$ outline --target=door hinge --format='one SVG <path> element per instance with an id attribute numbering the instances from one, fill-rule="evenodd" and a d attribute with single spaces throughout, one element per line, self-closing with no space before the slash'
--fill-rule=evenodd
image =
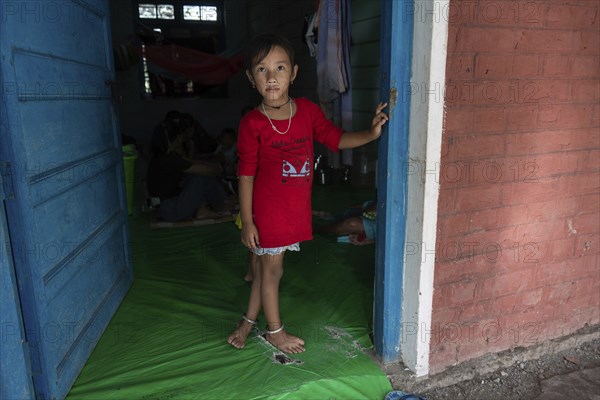
<path id="1" fill-rule="evenodd" d="M 0 200 L 14 199 L 13 176 L 12 166 L 9 161 L 0 161 Z"/>

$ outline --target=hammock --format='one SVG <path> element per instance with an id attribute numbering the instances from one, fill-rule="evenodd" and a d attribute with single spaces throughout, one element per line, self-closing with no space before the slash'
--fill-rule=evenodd
<path id="1" fill-rule="evenodd" d="M 163 45 L 146 45 L 144 51 L 149 70 L 160 75 L 168 75 L 170 80 L 177 76 L 204 85 L 221 85 L 225 83 L 237 73 L 244 65 L 243 59 L 245 54 L 239 53 L 229 56 L 224 53 L 217 55 L 203 52 L 172 44 L 167 44 Z"/>

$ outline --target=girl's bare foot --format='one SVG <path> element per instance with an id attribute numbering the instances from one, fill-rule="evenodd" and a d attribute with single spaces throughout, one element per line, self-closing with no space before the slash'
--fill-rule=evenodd
<path id="1" fill-rule="evenodd" d="M 244 347 L 246 339 L 256 323 L 255 321 L 247 319 L 245 317 L 237 323 L 236 330 L 230 334 L 227 340 L 229 344 L 236 348 L 240 349 Z"/>
<path id="2" fill-rule="evenodd" d="M 289 333 L 283 329 L 283 325 L 278 329 L 271 331 L 267 330 L 264 336 L 266 340 L 270 342 L 274 346 L 280 350 L 285 353 L 291 354 L 300 353 L 305 351 L 304 345 L 304 341 L 300 338 Z"/>

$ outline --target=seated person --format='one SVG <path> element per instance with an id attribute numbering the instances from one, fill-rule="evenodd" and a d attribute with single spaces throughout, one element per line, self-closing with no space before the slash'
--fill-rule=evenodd
<path id="1" fill-rule="evenodd" d="M 185 117 L 174 118 L 170 115 L 155 130 L 152 140 L 152 157 L 149 164 L 147 174 L 147 188 L 150 196 L 160 199 L 157 216 L 164 220 L 174 222 L 192 218 L 202 219 L 221 216 L 217 211 L 222 208 L 225 195 L 218 178 L 222 173 L 222 169 L 217 163 L 193 160 L 194 148 L 192 143 L 193 125 L 191 120 Z"/>
<path id="2" fill-rule="evenodd" d="M 370 244 L 375 242 L 376 225 L 376 201 L 367 201 L 360 206 L 350 207 L 338 216 L 334 216 L 327 212 L 313 211 L 313 215 L 330 222 L 327 224 L 319 224 L 314 226 L 314 232 L 319 233 L 331 233 L 338 236 L 338 242 L 360 245 Z"/>
<path id="3" fill-rule="evenodd" d="M 173 121 L 179 124 L 180 120 L 184 124 L 192 126 L 191 140 L 189 140 L 187 144 L 190 155 L 193 159 L 208 158 L 215 152 L 219 142 L 214 138 L 210 136 L 203 126 L 188 113 L 183 113 L 173 110 L 168 112 L 165 118 L 165 121 Z"/>
<path id="4" fill-rule="evenodd" d="M 218 140 L 219 144 L 214 154 L 214 158 L 221 164 L 224 172 L 223 182 L 228 190 L 233 194 L 237 194 L 237 163 L 238 159 L 237 155 L 236 136 L 235 130 L 231 128 L 226 128 L 222 130 Z"/>

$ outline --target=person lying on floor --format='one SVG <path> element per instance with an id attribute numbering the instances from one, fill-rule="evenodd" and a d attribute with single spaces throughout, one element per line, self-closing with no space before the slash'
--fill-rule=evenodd
<path id="1" fill-rule="evenodd" d="M 351 243 L 357 245 L 363 245 L 375 243 L 376 223 L 376 202 L 371 200 L 358 206 L 354 206 L 347 209 L 339 215 L 335 216 L 327 212 L 317 211 L 313 211 L 313 215 L 327 221 L 327 224 L 316 224 L 313 229 L 315 233 L 328 233 L 338 235 L 337 241 L 341 243 Z"/>
<path id="2" fill-rule="evenodd" d="M 376 201 L 369 200 L 361 205 L 350 207 L 341 214 L 336 216 L 328 212 L 322 211 L 313 211 L 312 215 L 328 222 L 327 224 L 316 224 L 312 226 L 315 233 L 329 233 L 338 235 L 337 241 L 341 243 L 351 243 L 355 245 L 365 245 L 375 243 L 376 223 Z M 250 253 L 248 257 L 248 269 L 244 279 L 247 283 L 253 281 L 258 260 L 256 254 Z M 237 222 L 239 228 L 241 229 L 241 223 Z"/>
<path id="3" fill-rule="evenodd" d="M 166 221 L 175 222 L 194 218 L 198 219 L 213 218 L 220 216 L 218 211 L 222 210 L 225 197 L 225 193 L 218 177 L 222 175 L 222 169 L 218 163 L 206 161 L 196 161 L 192 159 L 193 147 L 191 143 L 193 128 L 189 118 L 165 118 L 155 130 L 152 140 L 152 157 L 149 164 L 147 174 L 147 187 L 149 196 L 161 199 L 156 216 Z"/>

